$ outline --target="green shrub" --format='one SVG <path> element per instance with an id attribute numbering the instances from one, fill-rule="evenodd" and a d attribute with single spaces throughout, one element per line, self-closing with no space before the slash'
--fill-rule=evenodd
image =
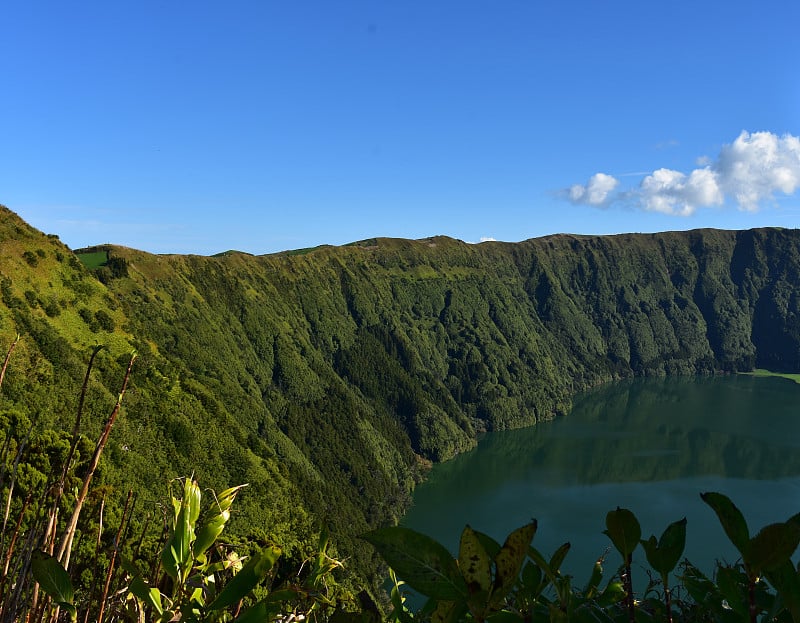
<path id="1" fill-rule="evenodd" d="M 55 317 L 61 314 L 61 308 L 58 302 L 55 298 L 52 298 L 46 302 L 43 308 L 45 313 L 48 317 Z"/>
<path id="2" fill-rule="evenodd" d="M 115 324 L 113 318 L 105 311 L 101 309 L 95 312 L 94 316 L 98 324 L 104 331 L 111 332 L 115 330 Z"/>
<path id="3" fill-rule="evenodd" d="M 32 267 L 37 267 L 39 259 L 37 255 L 29 250 L 26 250 L 22 255 L 23 259 Z"/>

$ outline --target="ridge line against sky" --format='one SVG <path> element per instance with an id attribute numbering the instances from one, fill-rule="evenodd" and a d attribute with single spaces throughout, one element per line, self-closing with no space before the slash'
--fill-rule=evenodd
<path id="1" fill-rule="evenodd" d="M 702 228 L 797 227 L 800 222 L 800 82 L 798 73 L 800 3 L 783 1 L 711 3 L 678 1 L 670 3 L 568 1 L 550 4 L 505 0 L 489 5 L 475 0 L 401 3 L 370 0 L 347 2 L 246 0 L 229 6 L 203 0 L 192 3 L 23 2 L 14 0 L 3 7 L 0 70 L 5 95 L 0 101 L 0 202 L 46 233 L 55 233 L 72 248 L 109 242 L 153 252 L 214 254 L 231 248 L 258 254 L 377 237 L 422 238 L 441 234 L 471 242 L 491 239 L 515 241 L 556 233 L 604 234 Z"/>

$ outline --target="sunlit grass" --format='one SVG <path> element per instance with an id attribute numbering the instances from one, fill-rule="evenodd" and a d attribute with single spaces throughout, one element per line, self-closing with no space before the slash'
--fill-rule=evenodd
<path id="1" fill-rule="evenodd" d="M 76 253 L 77 256 L 86 267 L 91 270 L 105 265 L 108 260 L 108 255 L 107 251 L 94 251 L 96 252 L 82 253 Z"/>
<path id="2" fill-rule="evenodd" d="M 756 369 L 751 372 L 747 372 L 743 373 L 749 375 L 763 377 L 776 377 L 785 378 L 793 381 L 800 384 L 800 373 L 783 373 L 775 372 L 764 369 Z"/>

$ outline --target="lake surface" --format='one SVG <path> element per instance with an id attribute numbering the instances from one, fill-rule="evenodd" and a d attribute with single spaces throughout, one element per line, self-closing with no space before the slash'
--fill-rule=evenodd
<path id="1" fill-rule="evenodd" d="M 578 586 L 587 580 L 594 562 L 611 544 L 603 534 L 606 513 L 618 506 L 633 510 L 642 525 L 643 539 L 654 533 L 658 538 L 669 523 L 688 517 L 686 557 L 709 574 L 717 557 L 732 562 L 738 558 L 711 509 L 699 498 L 702 491 L 717 491 L 728 495 L 744 513 L 752 537 L 765 524 L 785 520 L 800 510 L 800 386 L 786 379 L 737 376 L 706 378 L 640 379 L 612 384 L 578 396 L 570 415 L 526 429 L 487 434 L 476 450 L 435 467 L 414 495 L 414 504 L 402 524 L 432 536 L 456 553 L 461 531 L 466 523 L 502 542 L 508 532 L 535 517 L 540 526 L 532 544 L 547 557 L 566 540 L 573 545 L 562 569 L 574 576 Z M 634 576 L 645 577 L 641 568 L 647 568 L 644 552 L 639 547 L 634 556 Z M 617 552 L 610 551 L 606 562 L 606 579 L 620 562 Z"/>

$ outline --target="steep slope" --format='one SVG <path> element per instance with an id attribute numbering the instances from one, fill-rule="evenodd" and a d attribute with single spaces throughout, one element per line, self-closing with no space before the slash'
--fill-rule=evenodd
<path id="1" fill-rule="evenodd" d="M 406 507 L 427 460 L 443 460 L 474 445 L 480 431 L 525 426 L 567 411 L 574 392 L 608 380 L 636 375 L 700 374 L 751 369 L 755 365 L 784 370 L 800 369 L 800 231 L 771 229 L 736 232 L 714 230 L 605 237 L 560 235 L 518 243 L 466 244 L 442 237 L 418 241 L 377 239 L 345 246 L 258 257 L 229 251 L 219 257 L 157 256 L 126 248 L 104 247 L 112 261 L 91 273 L 61 243 L 28 227 L 8 210 L 0 212 L 0 278 L 3 284 L 0 335 L 7 344 L 17 331 L 26 335 L 3 390 L 1 409 L 45 418 L 48 427 L 69 429 L 88 348 L 99 340 L 110 345 L 98 367 L 90 426 L 96 427 L 115 393 L 129 349 L 139 352 L 125 415 L 113 436 L 103 479 L 119 489 L 131 485 L 155 497 L 154 482 L 193 471 L 208 487 L 251 482 L 237 518 L 239 532 L 304 548 L 319 525 L 331 525 L 343 552 L 365 569 L 371 562 L 355 536 L 372 526 L 395 520 Z"/>
<path id="2" fill-rule="evenodd" d="M 185 285 L 167 304 L 129 304 L 125 308 L 140 322 L 138 329 L 162 326 L 159 342 L 220 390 L 253 382 L 248 392 L 263 403 L 289 435 L 294 429 L 285 413 L 309 404 L 324 412 L 338 391 L 357 396 L 382 423 L 399 423 L 417 453 L 437 461 L 472 446 L 477 431 L 526 425 L 565 411 L 574 391 L 606 380 L 638 374 L 703 374 L 750 369 L 756 364 L 783 369 L 798 367 L 795 285 L 798 281 L 798 232 L 775 230 L 728 232 L 712 231 L 604 237 L 557 236 L 515 244 L 490 243 L 474 246 L 443 238 L 422 241 L 378 240 L 342 248 L 321 248 L 305 254 L 262 257 L 230 255 L 223 258 L 157 257 L 117 249 L 131 266 L 131 280 L 141 293 L 168 292 L 179 281 Z M 168 307 L 183 315 L 167 325 L 153 314 Z M 225 367 L 236 357 L 236 376 Z M 198 329 L 214 326 L 213 334 L 200 335 Z"/>

